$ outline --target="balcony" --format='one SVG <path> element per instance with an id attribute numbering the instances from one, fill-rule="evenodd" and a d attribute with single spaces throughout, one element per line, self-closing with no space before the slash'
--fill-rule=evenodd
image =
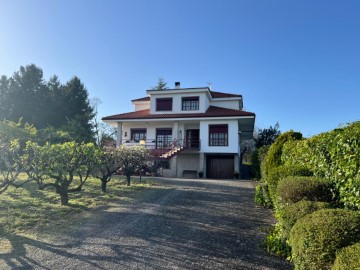
<path id="1" fill-rule="evenodd" d="M 185 150 L 200 151 L 200 138 L 187 138 L 184 142 L 184 139 L 172 140 L 173 141 L 167 140 L 165 141 L 152 139 L 136 141 L 123 140 L 123 145 L 128 146 L 143 146 L 149 149 L 151 157 L 169 159 L 181 152 Z"/>

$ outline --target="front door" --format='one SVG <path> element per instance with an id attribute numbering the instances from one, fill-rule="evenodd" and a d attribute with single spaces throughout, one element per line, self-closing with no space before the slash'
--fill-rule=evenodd
<path id="1" fill-rule="evenodd" d="M 186 130 L 186 147 L 189 148 L 199 148 L 199 129 L 190 129 Z"/>

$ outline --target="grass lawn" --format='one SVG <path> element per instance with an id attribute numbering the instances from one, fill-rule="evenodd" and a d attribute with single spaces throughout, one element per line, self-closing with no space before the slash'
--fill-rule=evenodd
<path id="1" fill-rule="evenodd" d="M 150 179 L 144 180 L 140 183 L 138 177 L 132 177 L 132 182 L 130 187 L 126 186 L 124 177 L 120 176 L 114 176 L 108 184 L 107 192 L 103 193 L 100 186 L 101 184 L 100 180 L 91 177 L 85 184 L 81 192 L 73 193 L 69 193 L 69 206 L 64 206 L 60 205 L 60 196 L 55 193 L 54 189 L 50 187 L 44 190 L 38 190 L 36 183 L 28 183 L 22 188 L 15 189 L 11 187 L 7 191 L 0 195 L 0 240 L 3 233 L 13 233 L 31 236 L 39 235 L 43 236 L 47 233 L 60 232 L 73 222 L 75 222 L 87 217 L 91 217 L 92 211 L 104 207 L 119 206 L 119 204 L 130 202 L 136 194 L 154 185 Z"/>

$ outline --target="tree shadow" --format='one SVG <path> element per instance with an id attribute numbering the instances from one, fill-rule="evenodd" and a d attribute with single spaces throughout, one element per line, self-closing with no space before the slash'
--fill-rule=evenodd
<path id="1" fill-rule="evenodd" d="M 127 206 L 125 210 L 104 208 L 99 211 L 96 218 L 85 221 L 77 226 L 72 233 L 51 242 L 33 239 L 22 235 L 10 233 L 0 229 L 0 237 L 8 241 L 10 247 L 7 252 L 0 253 L 0 269 L 7 269 L 127 269 L 131 268 L 142 269 L 261 269 L 291 269 L 291 265 L 280 259 L 269 255 L 257 245 L 262 236 L 259 232 L 259 228 L 270 224 L 264 216 L 266 209 L 255 209 L 253 202 L 253 190 L 245 188 L 237 188 L 208 183 L 207 189 L 200 183 L 196 183 L 191 190 L 189 182 L 183 181 L 180 189 L 151 189 L 135 203 Z"/>

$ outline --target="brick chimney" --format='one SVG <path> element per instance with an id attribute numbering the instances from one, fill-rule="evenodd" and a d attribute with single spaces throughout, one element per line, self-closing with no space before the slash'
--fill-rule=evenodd
<path id="1" fill-rule="evenodd" d="M 175 82 L 175 89 L 180 89 L 180 82 Z"/>

